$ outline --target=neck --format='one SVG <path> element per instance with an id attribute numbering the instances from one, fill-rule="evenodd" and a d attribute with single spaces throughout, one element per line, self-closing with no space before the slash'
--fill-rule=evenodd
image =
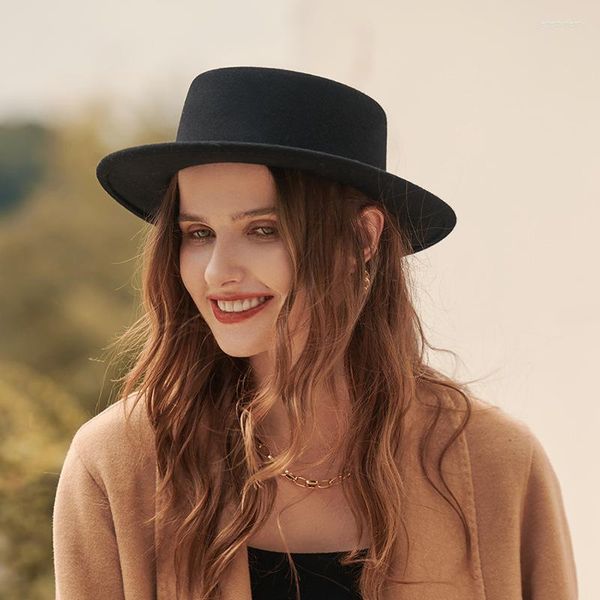
<path id="1" fill-rule="evenodd" d="M 315 426 L 313 431 L 304 432 L 303 437 L 304 449 L 294 464 L 288 467 L 293 473 L 314 478 L 327 478 L 337 475 L 348 439 L 350 403 L 346 381 L 339 375 L 333 393 L 322 389 L 317 389 L 313 392 L 315 400 Z M 272 456 L 276 456 L 291 443 L 291 434 L 286 410 L 282 401 L 277 401 L 257 427 L 257 438 L 265 445 Z M 331 452 L 331 460 L 322 462 L 327 454 Z"/>

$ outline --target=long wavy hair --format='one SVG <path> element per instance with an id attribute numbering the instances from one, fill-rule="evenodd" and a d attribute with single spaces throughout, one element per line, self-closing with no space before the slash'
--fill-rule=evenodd
<path id="1" fill-rule="evenodd" d="M 293 265 L 293 284 L 276 321 L 275 374 L 258 386 L 247 358 L 233 357 L 223 353 L 183 284 L 179 268 L 180 231 L 177 222 L 180 195 L 175 174 L 141 246 L 142 289 L 141 316 L 113 342 L 120 360 L 127 355 L 123 376 L 116 378 L 118 398 L 143 401 L 154 432 L 159 478 L 158 492 L 166 501 L 149 522 L 170 515 L 176 526 L 174 555 L 178 598 L 194 593 L 203 600 L 219 599 L 219 582 L 238 549 L 263 525 L 274 507 L 278 477 L 303 451 L 304 432 L 313 428 L 315 403 L 312 392 L 319 383 L 333 391 L 334 365 L 343 364 L 350 394 L 352 443 L 346 447 L 342 464 L 355 475 L 341 482 L 362 538 L 364 517 L 371 543 L 365 556 L 356 547 L 342 555 L 342 565 L 362 565 L 358 586 L 364 600 L 379 600 L 386 582 L 407 583 L 391 577 L 391 563 L 406 530 L 401 512 L 405 490 L 400 468 L 405 413 L 412 402 L 420 402 L 432 411 L 431 425 L 419 443 L 419 457 L 426 479 L 462 520 L 468 561 L 472 560 L 472 539 L 463 509 L 444 479 L 441 469 L 444 455 L 469 422 L 472 395 L 467 386 L 425 364 L 425 348 L 436 349 L 426 339 L 411 296 L 411 275 L 405 257 L 411 253 L 408 235 L 382 203 L 351 187 L 302 170 L 269 167 L 277 189 L 278 229 Z M 266 462 L 258 446 L 260 422 L 277 400 L 283 403 L 290 423 L 291 442 L 274 460 Z M 433 442 L 435 425 L 448 407 L 441 399 L 451 397 L 453 406 L 464 405 L 464 419 L 433 462 L 437 464 L 441 488 L 431 479 L 425 461 Z M 306 290 L 308 331 L 305 347 L 292 365 L 288 318 L 300 289 Z M 377 206 L 386 218 L 376 251 L 366 263 L 362 249 L 370 242 L 359 215 L 366 206 Z M 226 505 L 234 508 L 223 529 L 218 524 Z M 286 552 L 299 599 L 298 576 L 290 554 Z M 351 274 L 346 258 L 353 256 L 357 266 Z M 364 290 L 364 272 L 370 275 L 371 285 Z"/>

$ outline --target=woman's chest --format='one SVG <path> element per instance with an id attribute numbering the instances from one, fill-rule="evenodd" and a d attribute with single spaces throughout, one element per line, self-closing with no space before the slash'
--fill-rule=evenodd
<path id="1" fill-rule="evenodd" d="M 351 549 L 358 539 L 360 549 L 370 546 L 369 537 L 365 523 L 362 536 L 359 540 L 357 523 L 348 502 L 340 488 L 310 489 L 301 488 L 288 481 L 283 481 L 272 511 L 264 525 L 250 537 L 246 544 L 253 547 L 280 552 L 286 552 L 284 537 L 290 553 L 332 552 Z"/>

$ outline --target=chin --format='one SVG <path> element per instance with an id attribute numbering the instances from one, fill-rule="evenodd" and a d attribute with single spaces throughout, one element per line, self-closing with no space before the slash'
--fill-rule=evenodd
<path id="1" fill-rule="evenodd" d="M 260 352 L 244 351 L 243 349 L 229 350 L 222 347 L 221 346 L 221 350 L 227 355 L 231 357 L 238 358 L 250 358 L 256 355 L 262 353 Z"/>
<path id="2" fill-rule="evenodd" d="M 261 354 L 268 350 L 268 345 L 262 341 L 257 339 L 253 341 L 251 340 L 225 340 L 215 335 L 215 340 L 222 351 L 226 354 L 232 357 L 247 358 Z"/>

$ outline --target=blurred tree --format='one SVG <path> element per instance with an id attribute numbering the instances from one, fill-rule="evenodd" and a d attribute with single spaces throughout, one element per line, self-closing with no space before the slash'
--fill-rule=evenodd
<path id="1" fill-rule="evenodd" d="M 100 123 L 103 129 L 111 117 L 106 108 L 95 107 L 78 120 L 53 130 L 51 151 L 44 181 L 18 210 L 5 215 L 0 220 L 0 270 L 6 292 L 0 298 L 0 358 L 26 363 L 39 372 L 47 374 L 75 396 L 91 411 L 99 391 L 102 368 L 96 356 L 116 332 L 131 321 L 137 308 L 136 288 L 140 286 L 134 269 L 141 239 L 139 235 L 148 225 L 124 209 L 101 188 L 95 176 L 95 168 L 101 157 L 111 151 L 100 142 Z M 128 143 L 136 146 L 145 135 L 142 131 Z M 162 134 L 167 140 L 172 134 L 166 126 Z"/>
<path id="2" fill-rule="evenodd" d="M 104 383 L 115 372 L 101 361 L 108 343 L 137 315 L 139 276 L 135 269 L 141 238 L 137 235 L 150 226 L 131 214 L 106 194 L 95 177 L 98 160 L 113 149 L 110 132 L 117 129 L 107 104 L 95 103 L 82 110 L 77 119 L 47 127 L 49 144 L 42 178 L 14 210 L 0 214 L 0 270 L 3 290 L 0 301 L 0 599 L 54 599 L 54 588 L 51 537 L 51 519 L 56 485 L 66 450 L 77 428 L 111 402 L 111 388 Z M 146 127 L 148 112 L 143 113 L 143 125 L 118 147 L 174 138 L 175 127 L 156 117 L 150 136 Z"/>
<path id="3" fill-rule="evenodd" d="M 26 122 L 0 123 L 0 213 L 16 208 L 44 177 L 46 168 L 48 164 L 48 152 L 51 145 L 51 131 L 40 123 Z"/>
<path id="4" fill-rule="evenodd" d="M 54 495 L 60 469 L 73 431 L 89 418 L 74 397 L 66 393 L 49 378 L 22 364 L 4 361 L 0 363 L 0 485 L 0 563 L 3 567 L 0 577 L 0 598 L 22 598 L 35 599 L 50 598 L 49 590 L 53 588 L 53 573 L 49 568 L 52 558 L 51 552 L 52 536 L 51 521 Z"/>

